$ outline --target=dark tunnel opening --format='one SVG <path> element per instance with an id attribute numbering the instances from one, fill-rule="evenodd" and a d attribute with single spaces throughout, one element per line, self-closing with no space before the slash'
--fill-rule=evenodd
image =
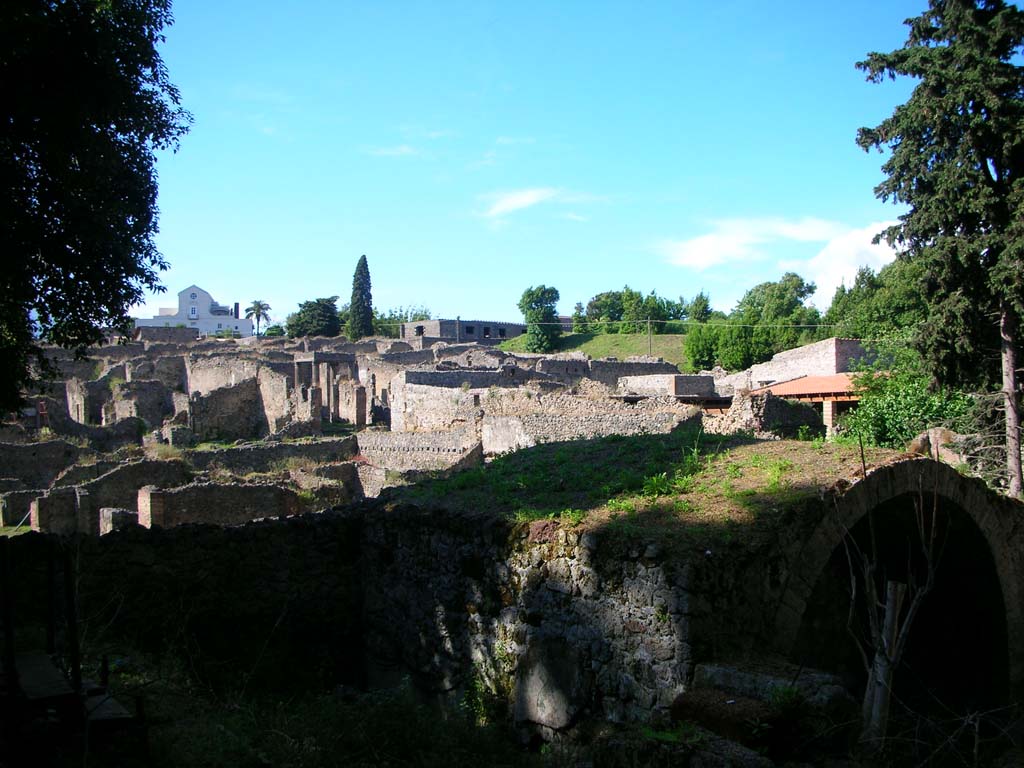
<path id="1" fill-rule="evenodd" d="M 932 591 L 926 596 L 912 625 L 905 652 L 894 681 L 893 710 L 946 719 L 993 710 L 1006 704 L 1009 698 L 1009 657 L 1005 605 L 993 555 L 980 529 L 963 509 L 940 497 L 938 538 L 943 544 Z M 863 694 L 867 677 L 859 652 L 847 628 L 851 591 L 850 568 L 846 549 L 841 543 L 833 552 L 808 601 L 794 651 L 795 660 L 804 665 L 839 673 L 857 697 Z M 884 579 L 907 581 L 909 570 L 916 570 L 919 579 L 923 574 L 923 560 L 916 553 L 920 551 L 913 496 L 905 494 L 875 508 L 874 519 L 878 544 L 879 590 L 884 600 Z M 870 635 L 863 584 L 859 583 L 853 630 L 870 651 Z M 870 528 L 867 515 L 856 524 L 850 534 L 859 550 L 870 552 Z M 932 499 L 925 495 L 925 510 L 931 510 Z M 904 615 L 910 602 L 909 594 L 904 604 Z"/>

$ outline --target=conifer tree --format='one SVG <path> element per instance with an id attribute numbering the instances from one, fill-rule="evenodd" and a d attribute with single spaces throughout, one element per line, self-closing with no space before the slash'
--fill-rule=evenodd
<path id="1" fill-rule="evenodd" d="M 917 344 L 935 380 L 940 384 L 989 388 L 1001 380 L 1004 405 L 1008 494 L 1020 497 L 1022 488 L 1018 371 L 1021 349 L 1020 319 L 1024 313 L 1024 130 L 1024 66 L 1019 65 L 1024 43 L 1024 12 L 1002 0 L 931 0 L 928 11 L 908 21 L 910 35 L 903 47 L 890 53 L 872 53 L 858 65 L 873 83 L 903 75 L 920 81 L 907 102 L 876 127 L 860 129 L 857 140 L 862 149 L 887 148 L 892 152 L 882 167 L 887 177 L 875 190 L 877 196 L 909 208 L 882 236 L 906 258 L 922 262 L 928 315 L 917 336 Z"/>
<path id="2" fill-rule="evenodd" d="M 349 317 L 347 327 L 347 336 L 353 341 L 373 335 L 373 316 L 370 273 L 368 267 L 366 256 L 362 255 L 358 262 L 354 273 L 352 293 L 349 309 Z"/>

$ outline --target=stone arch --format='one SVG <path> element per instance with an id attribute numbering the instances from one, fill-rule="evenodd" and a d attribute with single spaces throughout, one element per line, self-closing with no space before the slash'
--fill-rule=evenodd
<path id="1" fill-rule="evenodd" d="M 1002 592 L 1006 624 L 1011 692 L 1018 694 L 1024 692 L 1024 610 L 1021 577 L 1024 572 L 1021 533 L 1024 529 L 1024 504 L 995 494 L 979 480 L 964 476 L 948 465 L 924 458 L 916 458 L 880 467 L 842 492 L 825 495 L 822 519 L 792 559 L 792 568 L 775 615 L 773 640 L 777 650 L 788 655 L 793 649 L 813 590 L 834 552 L 841 546 L 845 532 L 851 530 L 868 512 L 892 500 L 918 492 L 933 493 L 962 509 L 979 529 L 989 548 Z"/>

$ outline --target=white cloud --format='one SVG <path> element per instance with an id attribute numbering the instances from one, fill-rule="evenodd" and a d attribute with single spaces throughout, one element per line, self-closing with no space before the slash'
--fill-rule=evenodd
<path id="1" fill-rule="evenodd" d="M 797 271 L 804 277 L 816 283 L 815 304 L 824 310 L 830 304 L 836 289 L 841 284 L 852 285 L 859 267 L 867 266 L 876 272 L 895 258 L 897 252 L 883 241 L 877 244 L 872 243 L 873 236 L 897 222 L 874 222 L 862 228 L 849 229 L 831 238 L 815 256 L 805 261 L 783 262 L 780 266 Z"/>
<path id="2" fill-rule="evenodd" d="M 781 241 L 822 242 L 838 236 L 848 229 L 839 223 L 806 217 L 793 220 L 776 218 L 726 219 L 711 222 L 712 231 L 686 240 L 666 240 L 658 244 L 657 248 L 673 264 L 699 270 L 732 262 L 756 261 L 767 256 L 763 247 Z"/>
<path id="3" fill-rule="evenodd" d="M 367 153 L 375 156 L 383 156 L 392 157 L 417 155 L 419 150 L 409 145 L 403 144 L 398 146 L 370 148 Z"/>
<path id="4" fill-rule="evenodd" d="M 489 209 L 484 215 L 490 218 L 499 217 L 509 213 L 531 207 L 543 202 L 554 199 L 559 193 L 558 189 L 545 187 L 511 191 L 497 195 Z"/>

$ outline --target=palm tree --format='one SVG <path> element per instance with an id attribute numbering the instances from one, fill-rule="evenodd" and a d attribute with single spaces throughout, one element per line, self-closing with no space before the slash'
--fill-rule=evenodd
<path id="1" fill-rule="evenodd" d="M 255 336 L 260 336 L 260 325 L 261 321 L 266 321 L 270 320 L 269 311 L 271 308 L 269 304 L 261 300 L 257 299 L 246 309 L 245 318 L 254 320 L 256 328 Z"/>

